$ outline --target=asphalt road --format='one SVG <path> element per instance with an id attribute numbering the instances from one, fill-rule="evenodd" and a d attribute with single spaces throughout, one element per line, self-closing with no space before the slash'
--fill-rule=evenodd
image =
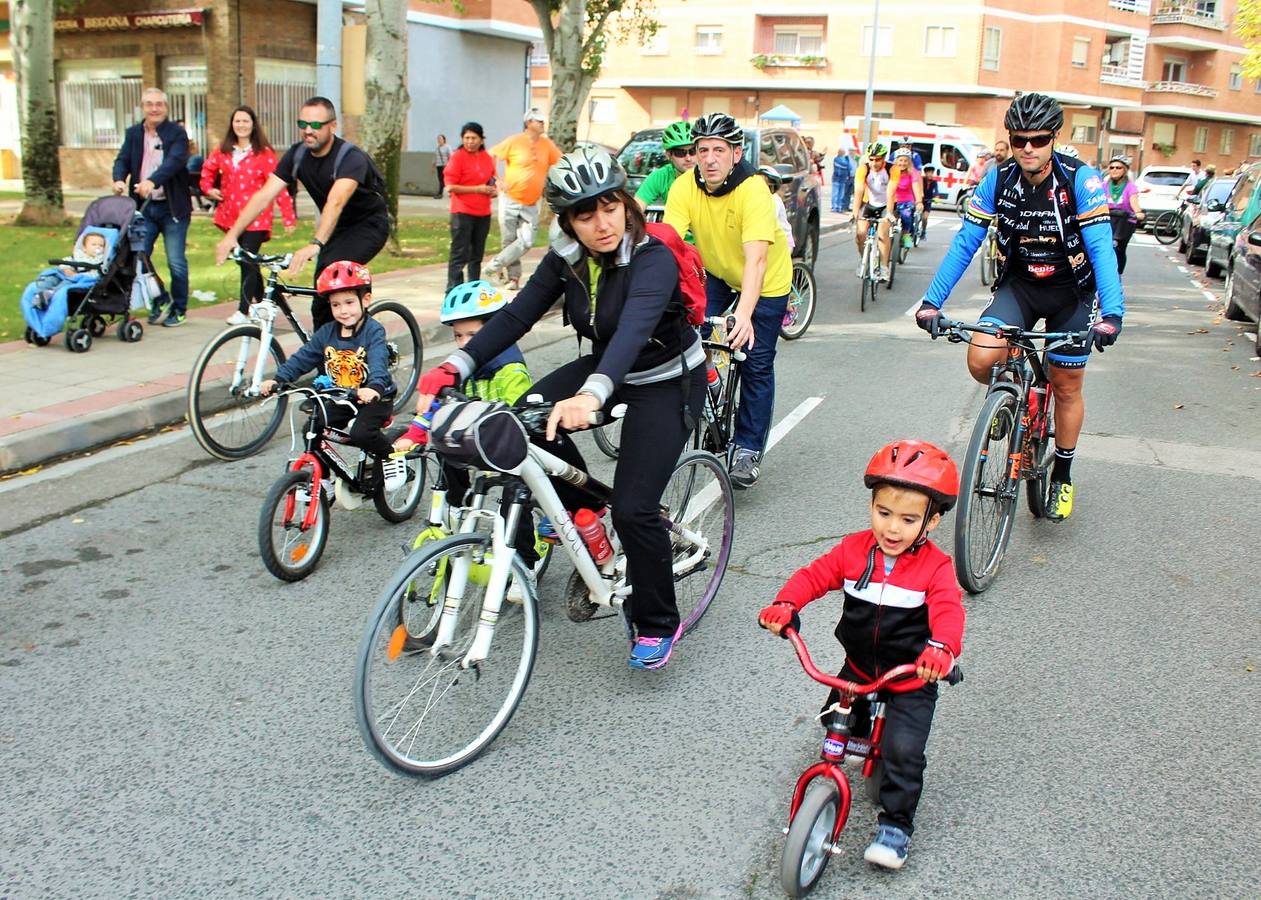
<path id="1" fill-rule="evenodd" d="M 481 760 L 437 782 L 391 776 L 364 751 L 353 718 L 350 677 L 365 617 L 416 526 L 388 526 L 370 510 L 333 512 L 331 545 L 311 579 L 283 586 L 262 569 L 254 538 L 259 505 L 287 455 L 283 440 L 255 460 L 214 464 L 179 430 L 0 485 L 0 760 L 0 896 L 332 896 L 688 898 L 778 897 L 778 862 L 792 781 L 818 755 L 820 690 L 801 673 L 788 646 L 756 628 L 754 615 L 791 572 L 868 522 L 861 472 L 871 452 L 893 437 L 922 436 L 961 454 L 982 392 L 965 374 L 962 347 L 928 341 L 903 314 L 925 287 L 954 224 L 943 216 L 876 306 L 860 315 L 849 236 L 826 237 L 818 268 L 822 307 L 806 339 L 780 347 L 777 416 L 822 398 L 767 458 L 761 483 L 738 497 L 737 549 L 719 600 L 661 673 L 630 673 L 617 621 L 570 624 L 559 600 L 568 564 L 559 561 L 543 582 L 541 654 L 522 708 Z M 1022 507 L 1003 569 L 992 590 L 968 601 L 964 685 L 942 691 L 911 859 L 900 873 L 873 870 L 860 857 L 875 825 L 872 807 L 860 798 L 817 897 L 1256 897 L 1261 879 L 1261 727 L 1258 503 L 1261 481 L 1261 367 L 1233 324 L 1216 321 L 1207 297 L 1141 236 L 1127 277 L 1130 309 L 1119 344 L 1089 364 L 1087 424 L 1074 470 L 1078 509 L 1063 525 L 1034 521 Z M 839 664 L 833 598 L 808 609 L 803 632 L 823 663 Z M 558 339 L 528 356 L 537 373 L 570 358 L 574 343 Z M 961 318 L 984 303 L 975 266 L 951 303 Z M 937 535 L 950 550 L 952 518 Z"/>

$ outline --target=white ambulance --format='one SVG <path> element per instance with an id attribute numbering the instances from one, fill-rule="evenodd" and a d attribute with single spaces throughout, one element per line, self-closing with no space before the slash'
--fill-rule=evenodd
<path id="1" fill-rule="evenodd" d="M 976 160 L 980 151 L 988 145 L 970 130 L 959 126 L 929 125 L 916 119 L 876 119 L 879 128 L 877 139 L 887 145 L 909 139 L 925 166 L 934 165 L 937 196 L 933 204 L 938 207 L 953 206 L 966 183 L 967 172 Z M 847 116 L 844 121 L 843 139 L 857 140 L 863 123 L 863 116 Z M 866 147 L 862 143 L 860 151 Z"/>

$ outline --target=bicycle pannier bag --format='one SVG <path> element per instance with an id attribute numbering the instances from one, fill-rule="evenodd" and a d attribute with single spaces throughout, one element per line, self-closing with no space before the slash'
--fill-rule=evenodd
<path id="1" fill-rule="evenodd" d="M 440 455 L 457 464 L 506 472 L 513 471 L 525 461 L 528 453 L 528 438 L 524 426 L 502 402 L 469 401 L 446 404 L 434 414 L 430 434 L 430 444 Z"/>

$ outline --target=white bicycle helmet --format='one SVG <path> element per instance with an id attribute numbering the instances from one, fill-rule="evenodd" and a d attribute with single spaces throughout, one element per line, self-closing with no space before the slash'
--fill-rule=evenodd
<path id="1" fill-rule="evenodd" d="M 446 325 L 472 318 L 480 318 L 489 316 L 506 305 L 508 301 L 501 290 L 484 280 L 477 280 L 458 285 L 450 290 L 444 299 L 440 312 L 440 321 Z"/>
<path id="2" fill-rule="evenodd" d="M 597 148 L 581 148 L 564 155 L 548 170 L 544 190 L 544 196 L 551 209 L 558 214 L 582 202 L 625 187 L 627 179 L 626 172 L 618 160 L 605 151 Z"/>

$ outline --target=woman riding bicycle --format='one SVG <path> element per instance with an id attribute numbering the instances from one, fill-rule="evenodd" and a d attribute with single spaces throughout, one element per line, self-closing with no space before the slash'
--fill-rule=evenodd
<path id="1" fill-rule="evenodd" d="M 555 403 L 542 446 L 571 464 L 587 469 L 577 448 L 566 432 L 587 428 L 594 413 L 625 402 L 620 454 L 613 483 L 612 518 L 626 555 L 633 592 L 624 609 L 634 632 L 629 665 L 638 669 L 658 669 L 668 661 L 680 622 L 674 589 L 671 540 L 659 514 L 659 501 L 703 404 L 706 359 L 696 330 L 688 326 L 675 258 L 664 244 L 646 235 L 643 213 L 625 188 L 626 174 L 618 161 L 600 149 L 582 149 L 567 154 L 548 171 L 543 195 L 557 215 L 562 232 L 522 290 L 463 348 L 421 378 L 418 411 L 426 412 L 437 392 L 457 384 L 522 337 L 563 297 L 566 319 L 580 336 L 590 341 L 593 350 L 537 381 L 531 392 Z M 582 492 L 554 479 L 559 498 L 572 513 L 589 502 Z"/>

